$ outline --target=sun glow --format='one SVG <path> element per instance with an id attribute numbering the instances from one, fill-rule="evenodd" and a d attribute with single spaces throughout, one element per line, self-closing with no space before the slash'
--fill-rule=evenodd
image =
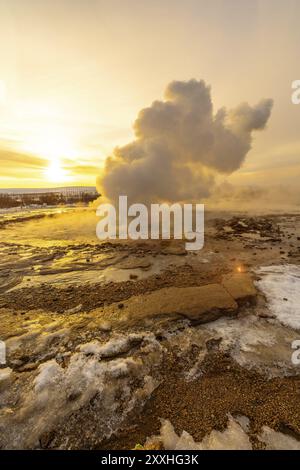
<path id="1" fill-rule="evenodd" d="M 48 181 L 52 183 L 61 183 L 67 181 L 69 178 L 66 171 L 62 168 L 59 158 L 53 158 L 46 169 L 44 173 L 47 180 Z"/>
<path id="2" fill-rule="evenodd" d="M 27 145 L 27 149 L 32 153 L 48 160 L 48 164 L 44 171 L 44 177 L 48 182 L 55 183 L 61 183 L 68 182 L 72 179 L 67 169 L 65 168 L 67 160 L 74 161 L 78 156 L 75 146 L 72 145 L 72 139 L 65 133 L 64 133 L 59 129 L 47 129 L 46 131 L 37 136 Z"/>
<path id="3" fill-rule="evenodd" d="M 75 157 L 77 155 L 77 151 L 72 143 L 71 137 L 64 135 L 62 131 L 57 131 L 54 129 L 33 137 L 27 145 L 29 151 L 37 155 L 45 157 L 50 159 L 55 158 L 60 158 L 64 157 L 69 158 Z"/>

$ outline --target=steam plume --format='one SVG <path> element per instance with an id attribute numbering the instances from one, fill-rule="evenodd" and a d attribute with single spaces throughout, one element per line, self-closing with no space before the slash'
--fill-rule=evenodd
<path id="1" fill-rule="evenodd" d="M 173 80 L 166 88 L 164 101 L 154 101 L 150 107 L 141 110 L 134 124 L 135 140 L 124 146 L 115 148 L 112 156 L 107 158 L 104 172 L 98 179 L 99 190 L 109 199 L 116 200 L 120 194 L 128 195 L 129 200 L 141 202 L 198 200 L 209 195 L 216 174 L 230 174 L 240 167 L 251 147 L 252 131 L 263 129 L 268 121 L 274 101 L 266 98 L 253 107 L 244 102 L 234 109 L 228 110 L 221 108 L 214 115 L 210 89 L 203 81 L 190 80 L 186 82 Z"/>

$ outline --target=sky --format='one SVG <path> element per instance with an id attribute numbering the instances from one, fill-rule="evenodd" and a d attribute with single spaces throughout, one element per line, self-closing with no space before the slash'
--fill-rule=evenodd
<path id="1" fill-rule="evenodd" d="M 279 185 L 297 188 L 300 175 L 300 107 L 291 103 L 291 83 L 300 77 L 299 61 L 300 47 L 300 0 L 71 0 L 0 0 L 0 187 L 44 187 L 71 184 L 94 185 L 97 177 L 103 170 L 107 158 L 116 146 L 123 146 L 134 139 L 133 124 L 140 111 L 156 100 L 162 100 L 167 86 L 171 81 L 204 80 L 211 88 L 211 98 L 215 112 L 224 106 L 230 110 L 244 101 L 253 106 L 263 98 L 273 98 L 274 104 L 266 129 L 254 134 L 251 148 L 240 168 L 230 174 L 218 176 L 218 180 L 237 185 Z"/>

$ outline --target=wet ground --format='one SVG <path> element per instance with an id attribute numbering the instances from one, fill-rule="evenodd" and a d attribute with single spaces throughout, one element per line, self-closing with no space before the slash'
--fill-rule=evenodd
<path id="1" fill-rule="evenodd" d="M 184 242 L 176 240 L 105 242 L 99 243 L 95 235 L 96 217 L 92 209 L 56 209 L 7 215 L 0 218 L 0 339 L 6 343 L 7 361 L 0 369 L 0 444 L 2 448 L 132 448 L 138 445 L 155 448 L 300 448 L 300 366 L 292 361 L 293 341 L 300 339 L 300 316 L 298 311 L 300 286 L 300 214 L 253 215 L 222 213 L 207 213 L 204 248 L 198 252 L 185 252 Z"/>

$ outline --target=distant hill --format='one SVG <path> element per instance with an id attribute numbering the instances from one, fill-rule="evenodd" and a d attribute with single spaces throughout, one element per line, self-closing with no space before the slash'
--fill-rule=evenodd
<path id="1" fill-rule="evenodd" d="M 68 194 L 76 192 L 87 193 L 97 193 L 96 187 L 92 186 L 64 186 L 66 187 L 44 188 L 0 188 L 0 194 L 13 194 L 17 195 L 24 194 L 24 195 L 29 194 L 44 194 L 55 193 Z"/>

